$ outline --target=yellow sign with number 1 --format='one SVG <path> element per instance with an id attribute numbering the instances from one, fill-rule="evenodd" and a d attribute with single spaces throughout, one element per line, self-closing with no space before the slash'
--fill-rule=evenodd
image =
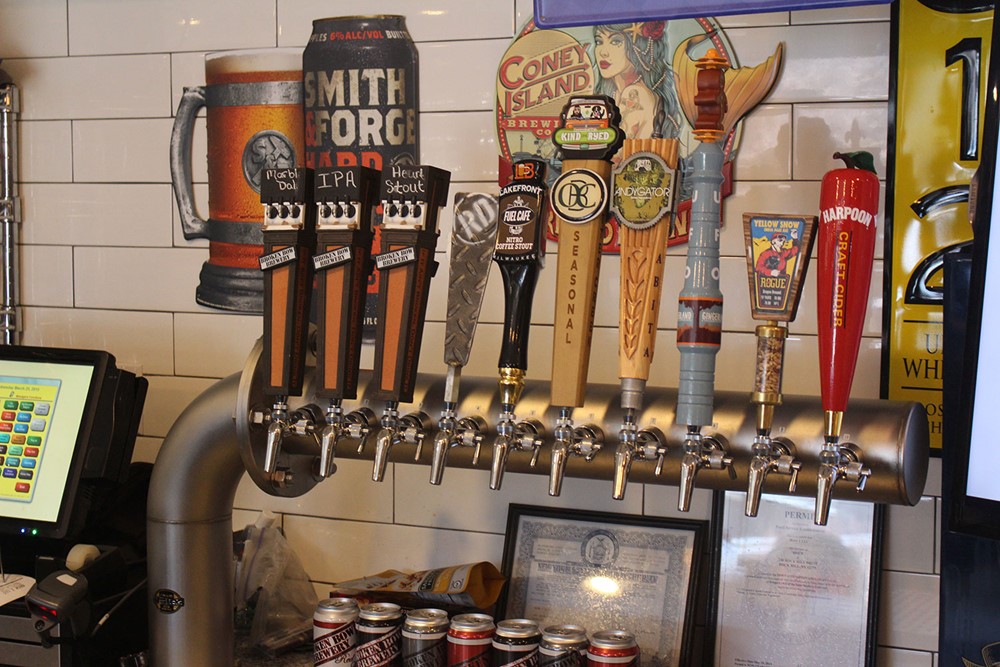
<path id="1" fill-rule="evenodd" d="M 896 63 L 893 171 L 889 179 L 891 221 L 886 271 L 891 274 L 891 293 L 887 294 L 883 384 L 883 394 L 890 399 L 919 401 L 927 412 L 932 448 L 940 449 L 942 438 L 943 256 L 968 244 L 972 236 L 968 216 L 968 191 L 971 178 L 978 164 L 993 11 L 968 11 L 969 3 L 958 0 L 901 0 L 895 7 Z"/>

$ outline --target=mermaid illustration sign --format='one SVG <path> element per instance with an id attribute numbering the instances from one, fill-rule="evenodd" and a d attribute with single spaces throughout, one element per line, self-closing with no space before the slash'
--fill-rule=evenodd
<path id="1" fill-rule="evenodd" d="M 744 217 L 744 232 L 750 289 L 752 315 L 754 319 L 773 321 L 790 321 L 794 316 L 806 265 L 811 249 L 815 230 L 818 222 L 816 216 L 801 216 L 758 213 L 746 213 Z"/>
<path id="2" fill-rule="evenodd" d="M 574 96 L 605 95 L 614 101 L 621 113 L 620 128 L 628 139 L 675 138 L 680 142 L 680 174 L 687 170 L 686 161 L 697 144 L 693 136 L 696 60 L 712 47 L 729 63 L 725 76 L 729 108 L 723 122 L 726 129 L 723 197 L 732 190 L 732 163 L 739 145 L 739 120 L 767 96 L 780 70 L 783 52 L 780 44 L 768 59 L 754 67 L 742 67 L 725 33 L 713 18 L 691 18 L 541 30 L 529 19 L 505 53 L 498 66 L 496 112 L 501 185 L 509 181 L 511 165 L 518 160 L 531 157 L 547 161 L 550 186 L 561 173 L 561 161 L 551 138 L 560 126 L 560 112 Z M 682 187 L 675 192 L 676 212 L 670 219 L 669 246 L 687 241 L 691 193 Z M 611 216 L 604 229 L 604 252 L 618 252 L 618 218 Z M 550 219 L 549 236 L 555 238 L 555 231 Z"/>

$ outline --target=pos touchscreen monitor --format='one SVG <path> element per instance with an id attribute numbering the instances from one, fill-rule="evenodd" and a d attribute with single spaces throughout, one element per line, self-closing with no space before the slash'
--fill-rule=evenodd
<path id="1" fill-rule="evenodd" d="M 131 456 L 148 382 L 116 367 L 114 356 L 98 351 L 12 346 L 0 346 L 0 534 L 62 539 L 71 536 L 84 526 L 91 502 L 104 490 L 123 481 Z"/>

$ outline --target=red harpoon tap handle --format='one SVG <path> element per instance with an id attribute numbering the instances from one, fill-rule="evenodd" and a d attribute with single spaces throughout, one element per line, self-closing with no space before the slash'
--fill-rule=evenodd
<path id="1" fill-rule="evenodd" d="M 833 157 L 844 159 L 848 166 L 828 172 L 822 181 L 818 243 L 817 297 L 821 392 L 823 410 L 844 412 L 850 394 L 867 308 L 876 236 L 876 218 L 879 206 L 879 180 L 871 166 L 872 158 L 868 153 L 837 154 Z"/>

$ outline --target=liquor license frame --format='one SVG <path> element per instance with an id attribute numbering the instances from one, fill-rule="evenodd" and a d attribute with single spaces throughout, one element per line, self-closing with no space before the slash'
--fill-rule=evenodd
<path id="1" fill-rule="evenodd" d="M 813 524 L 814 499 L 768 495 L 762 503 L 757 517 L 747 518 L 744 513 L 746 493 L 730 491 L 716 494 L 718 589 L 714 666 L 723 667 L 742 665 L 813 664 L 829 667 L 875 666 L 878 597 L 884 505 L 838 500 L 831 502 L 829 526 L 817 526 Z"/>
<path id="2" fill-rule="evenodd" d="M 688 664 L 692 640 L 701 556 L 708 536 L 709 522 L 562 509 L 510 504 L 502 570 L 508 582 L 497 606 L 497 618 L 532 618 L 542 627 L 562 623 L 582 624 L 590 632 L 607 629 L 622 629 L 634 634 L 641 650 L 642 664 L 660 666 Z"/>

